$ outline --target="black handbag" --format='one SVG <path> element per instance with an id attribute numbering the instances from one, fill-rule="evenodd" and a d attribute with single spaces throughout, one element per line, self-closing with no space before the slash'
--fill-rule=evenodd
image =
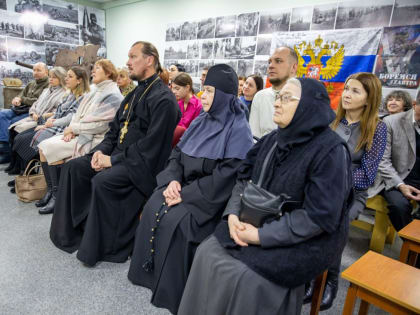
<path id="1" fill-rule="evenodd" d="M 248 181 L 243 193 L 241 196 L 241 209 L 239 217 L 240 221 L 251 224 L 256 227 L 260 227 L 265 223 L 270 222 L 274 220 L 278 220 L 285 212 L 302 207 L 303 202 L 290 200 L 291 197 L 285 194 L 275 195 L 261 187 L 263 179 L 265 175 L 268 163 L 272 156 L 275 148 L 277 144 L 275 143 L 265 158 L 257 185 L 251 181 Z"/>

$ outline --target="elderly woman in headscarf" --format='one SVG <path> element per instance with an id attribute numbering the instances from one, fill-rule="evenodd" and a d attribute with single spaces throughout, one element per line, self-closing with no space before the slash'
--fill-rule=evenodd
<path id="1" fill-rule="evenodd" d="M 243 110 L 236 96 L 238 87 L 237 75 L 229 65 L 219 64 L 209 69 L 204 85 L 204 91 L 202 98 L 203 111 L 191 124 L 170 156 L 166 169 L 157 176 L 158 187 L 145 206 L 136 234 L 134 248 L 128 278 L 135 284 L 149 288 L 153 290 L 152 304 L 169 309 L 172 313 L 176 313 L 188 275 L 195 251 L 198 245 L 213 232 L 220 218 L 235 182 L 237 170 L 252 145 L 252 135 Z"/>
<path id="2" fill-rule="evenodd" d="M 238 179 L 223 216 L 225 220 L 218 225 L 214 234 L 198 247 L 179 309 L 179 314 L 201 314 L 203 309 L 209 314 L 251 315 L 256 314 L 301 314 L 305 282 L 322 273 L 331 263 L 344 246 L 348 231 L 348 205 L 352 197 L 351 162 L 350 154 L 343 140 L 328 127 L 335 118 L 330 106 L 328 94 L 323 84 L 313 79 L 292 79 L 287 81 L 275 103 L 274 122 L 278 125 L 278 129 L 263 137 L 249 152 L 238 174 Z M 261 175 L 260 188 L 275 196 L 282 196 L 295 205 L 272 220 L 263 221 L 258 227 L 248 222 L 254 222 L 252 211 L 248 213 L 248 220 L 242 213 L 241 203 L 246 186 L 259 181 Z"/>
<path id="3" fill-rule="evenodd" d="M 9 127 L 10 143 L 12 149 L 11 158 L 11 162 L 5 171 L 9 172 L 10 175 L 17 174 L 25 167 L 18 157 L 14 148 L 14 142 L 17 135 L 26 132 L 31 132 L 39 125 L 43 125 L 49 117 L 53 116 L 58 106 L 62 101 L 65 96 L 66 91 L 65 88 L 65 80 L 66 72 L 64 68 L 60 67 L 55 67 L 49 71 L 49 87 L 43 90 L 40 96 L 29 109 L 29 117 L 20 120 Z"/>

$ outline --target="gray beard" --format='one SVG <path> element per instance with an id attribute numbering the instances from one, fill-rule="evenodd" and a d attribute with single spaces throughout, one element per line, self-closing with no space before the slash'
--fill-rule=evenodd
<path id="1" fill-rule="evenodd" d="M 146 73 L 146 69 L 141 72 L 141 73 L 137 75 L 133 74 L 129 76 L 130 78 L 131 79 L 137 81 L 143 81 L 145 78 Z"/>

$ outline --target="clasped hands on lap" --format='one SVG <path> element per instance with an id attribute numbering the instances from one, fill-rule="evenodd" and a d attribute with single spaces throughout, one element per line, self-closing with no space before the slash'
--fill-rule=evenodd
<path id="1" fill-rule="evenodd" d="M 91 166 L 94 170 L 98 172 L 104 169 L 109 168 L 112 166 L 111 161 L 111 157 L 102 153 L 101 151 L 96 151 L 93 155 L 91 161 Z"/>
<path id="2" fill-rule="evenodd" d="M 166 189 L 163 191 L 163 195 L 165 199 L 165 203 L 170 207 L 180 203 L 182 200 L 180 193 L 181 189 L 181 185 L 177 180 L 176 182 L 175 180 L 170 182 Z"/>
<path id="3" fill-rule="evenodd" d="M 248 246 L 249 244 L 256 245 L 260 245 L 260 241 L 258 232 L 258 228 L 257 228 L 250 224 L 240 221 L 237 215 L 231 213 L 228 217 L 228 223 L 230 236 L 234 241 L 238 245 L 244 247 Z"/>
<path id="4" fill-rule="evenodd" d="M 35 129 L 35 131 L 41 130 L 43 129 L 50 128 L 54 126 L 54 121 L 57 120 L 51 117 L 45 122 L 45 124 L 43 125 L 38 125 Z M 45 116 L 44 118 L 46 118 Z"/>
<path id="5" fill-rule="evenodd" d="M 21 98 L 19 97 L 15 97 L 14 99 L 13 97 L 12 104 L 12 105 L 17 106 L 17 107 L 21 105 Z"/>

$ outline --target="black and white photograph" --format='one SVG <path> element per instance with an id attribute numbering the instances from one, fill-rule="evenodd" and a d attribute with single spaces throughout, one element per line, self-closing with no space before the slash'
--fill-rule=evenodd
<path id="1" fill-rule="evenodd" d="M 66 43 L 75 45 L 79 45 L 79 32 L 76 25 L 66 23 L 57 21 L 50 21 L 44 25 L 44 34 L 45 40 Z"/>
<path id="2" fill-rule="evenodd" d="M 268 62 L 267 60 L 255 60 L 254 63 L 254 69 L 253 73 L 262 76 L 260 77 L 265 77 L 267 76 Z"/>
<path id="3" fill-rule="evenodd" d="M 181 27 L 181 40 L 193 40 L 197 39 L 197 22 L 184 22 Z"/>
<path id="4" fill-rule="evenodd" d="M 187 59 L 198 59 L 199 57 L 199 45 L 198 41 L 189 41 L 187 45 Z"/>
<path id="5" fill-rule="evenodd" d="M 70 45 L 66 44 L 50 42 L 45 42 L 45 50 L 46 62 L 48 66 L 54 66 L 56 59 L 55 61 L 56 56 L 60 50 L 67 49 L 69 49 L 74 50 L 77 46 Z"/>
<path id="6" fill-rule="evenodd" d="M 290 26 L 290 31 L 306 31 L 310 29 L 310 25 L 312 20 L 313 10 L 313 6 L 308 6 L 310 7 L 305 7 L 293 8 L 292 10 L 292 14 Z"/>
<path id="7" fill-rule="evenodd" d="M 214 41 L 214 53 L 213 58 L 218 59 L 223 59 L 225 56 L 226 45 L 226 41 L 231 39 L 219 39 Z"/>
<path id="8" fill-rule="evenodd" d="M 225 56 L 226 59 L 253 59 L 255 55 L 256 37 L 244 37 L 240 38 L 230 38 L 226 39 Z"/>
<path id="9" fill-rule="evenodd" d="M 238 68 L 237 72 L 238 76 L 244 76 L 246 77 L 252 74 L 253 74 L 253 65 L 254 61 L 252 60 L 238 60 Z"/>
<path id="10" fill-rule="evenodd" d="M 165 59 L 163 63 L 163 65 L 164 69 L 168 70 L 169 69 L 171 65 L 178 63 L 177 60 Z"/>
<path id="11" fill-rule="evenodd" d="M 0 61 L 7 61 L 7 50 L 6 37 L 0 37 Z"/>
<path id="12" fill-rule="evenodd" d="M 291 14 L 291 9 L 282 9 L 284 10 L 279 10 L 264 12 L 260 12 L 259 34 L 271 34 L 275 32 L 289 31 L 290 18 Z"/>
<path id="13" fill-rule="evenodd" d="M 168 42 L 167 41 L 164 55 L 164 59 L 185 59 L 186 57 L 186 47 L 185 43 L 179 42 Z"/>
<path id="14" fill-rule="evenodd" d="M 0 9 L 5 10 L 7 10 L 7 1 L 5 0 L 0 0 Z"/>
<path id="15" fill-rule="evenodd" d="M 42 11 L 41 1 L 39 0 L 7 0 L 7 7 L 9 11 L 13 11 L 19 13 L 30 11 L 32 12 L 37 11 L 41 13 Z"/>
<path id="16" fill-rule="evenodd" d="M 236 16 L 234 15 L 230 15 L 232 16 L 217 17 L 216 20 L 216 26 L 215 37 L 217 38 L 230 37 L 234 37 L 235 35 Z"/>
<path id="17" fill-rule="evenodd" d="M 201 43 L 201 59 L 212 59 L 213 57 L 213 44 L 214 44 L 213 40 L 203 40 Z"/>
<path id="18" fill-rule="evenodd" d="M 0 65 L 0 80 L 3 80 L 5 78 L 17 78 L 21 80 L 23 84 L 23 85 L 27 85 L 29 82 L 33 80 L 33 75 L 32 70 L 31 70 L 27 68 L 16 65 L 14 62 L 2 62 Z"/>
<path id="19" fill-rule="evenodd" d="M 225 39 L 224 40 L 224 58 L 229 59 L 239 59 L 241 55 L 241 38 L 227 38 Z"/>
<path id="20" fill-rule="evenodd" d="M 336 2 L 331 4 L 319 5 L 314 6 L 312 19 L 311 30 L 321 30 L 334 29 L 334 27 L 336 16 L 337 10 L 337 6 Z"/>
<path id="21" fill-rule="evenodd" d="M 378 27 L 384 27 L 389 25 L 394 0 L 357 0 L 359 1 L 343 2 L 339 2 L 335 29 L 357 28 Z"/>
<path id="22" fill-rule="evenodd" d="M 46 62 L 45 57 L 45 43 L 43 42 L 34 41 L 15 38 L 7 38 L 8 52 L 8 61 L 13 62 L 17 60 L 26 63 L 33 64 L 39 62 Z"/>
<path id="23" fill-rule="evenodd" d="M 214 38 L 215 36 L 215 25 L 216 21 L 215 18 L 208 18 L 202 20 L 198 22 L 198 27 L 197 38 L 200 39 L 205 39 Z"/>
<path id="24" fill-rule="evenodd" d="M 420 0 L 396 0 L 394 5 L 394 9 L 392 15 L 391 26 L 410 25 L 420 24 Z"/>
<path id="25" fill-rule="evenodd" d="M 0 35 L 10 36 L 23 38 L 24 36 L 24 27 L 23 23 L 20 23 L 19 20 L 20 15 L 16 13 L 7 11 L 3 11 L 0 17 Z"/>
<path id="26" fill-rule="evenodd" d="M 192 77 L 196 77 L 197 75 L 198 61 L 196 60 L 178 60 L 177 64 L 178 63 L 184 66 L 185 68 L 185 72 L 189 74 Z"/>
<path id="27" fill-rule="evenodd" d="M 58 0 L 43 0 L 42 4 L 43 12 L 49 16 L 49 19 L 61 21 L 69 23 L 78 24 L 78 5 L 76 4 Z"/>
<path id="28" fill-rule="evenodd" d="M 215 64 L 213 60 L 210 60 L 206 61 L 199 61 L 198 66 L 198 71 L 197 76 L 200 77 L 202 72 L 203 68 L 207 67 L 209 68 Z"/>
<path id="29" fill-rule="evenodd" d="M 238 62 L 237 60 L 214 60 L 214 64 L 216 65 L 217 64 L 226 64 L 232 67 L 235 71 L 236 72 L 237 72 L 237 68 Z"/>
<path id="30" fill-rule="evenodd" d="M 253 12 L 255 13 L 251 13 L 241 14 L 237 16 L 236 25 L 236 36 L 240 37 L 241 36 L 256 36 L 257 34 L 258 29 L 259 13 L 257 12 Z"/>
<path id="31" fill-rule="evenodd" d="M 177 41 L 181 39 L 181 23 L 174 23 L 172 24 L 168 24 L 166 30 L 166 41 Z"/>
<path id="32" fill-rule="evenodd" d="M 44 39 L 44 25 L 43 23 L 41 24 L 26 24 L 25 26 L 24 35 L 25 39 L 29 39 L 43 41 Z"/>
<path id="33" fill-rule="evenodd" d="M 88 44 L 99 45 L 103 47 L 106 46 L 105 39 L 105 11 L 100 9 L 84 6 L 79 5 L 79 16 L 80 38 L 80 44 L 84 45 Z"/>
<path id="34" fill-rule="evenodd" d="M 271 36 L 263 37 L 264 36 L 259 36 L 257 42 L 257 46 L 256 55 L 270 55 L 271 42 L 272 38 Z"/>

